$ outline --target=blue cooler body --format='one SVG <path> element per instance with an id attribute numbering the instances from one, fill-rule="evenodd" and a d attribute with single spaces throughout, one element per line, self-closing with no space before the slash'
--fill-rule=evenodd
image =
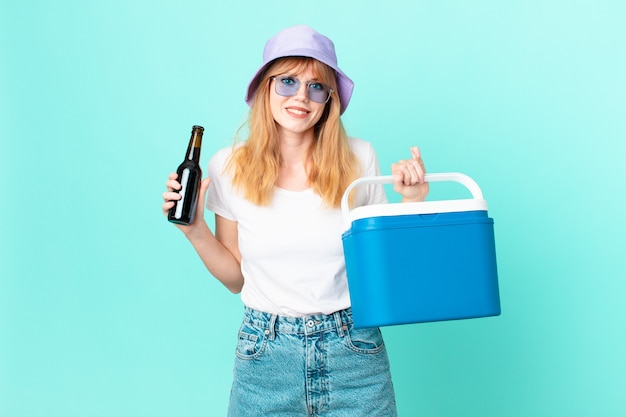
<path id="1" fill-rule="evenodd" d="M 360 207 L 351 211 L 346 208 L 348 194 L 352 187 L 363 183 L 390 182 L 392 177 L 368 177 L 357 180 L 347 190 L 342 203 L 347 229 L 342 236 L 354 323 L 357 328 L 495 316 L 500 315 L 500 308 L 493 221 L 488 215 L 481 191 L 472 179 L 460 173 L 427 174 L 427 181 L 458 181 L 467 186 L 473 194 L 473 199 L 415 203 L 399 203 Z"/>

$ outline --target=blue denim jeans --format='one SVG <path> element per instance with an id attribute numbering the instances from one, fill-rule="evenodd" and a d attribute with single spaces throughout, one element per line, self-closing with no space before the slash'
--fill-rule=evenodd
<path id="1" fill-rule="evenodd" d="M 240 329 L 234 368 L 234 377 L 228 413 L 232 417 L 280 416 L 289 417 L 382 417 L 397 416 L 396 406 L 387 354 L 380 330 L 376 328 L 360 329 L 353 328 L 350 308 L 330 315 L 317 315 L 300 318 L 278 316 L 246 308 L 242 325 Z"/>

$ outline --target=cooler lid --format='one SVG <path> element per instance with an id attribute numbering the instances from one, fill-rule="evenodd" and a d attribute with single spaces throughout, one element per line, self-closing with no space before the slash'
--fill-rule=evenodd
<path id="1" fill-rule="evenodd" d="M 482 192 L 476 182 L 465 174 L 453 172 L 445 173 L 425 174 L 425 181 L 429 182 L 444 181 L 454 181 L 462 184 L 471 192 L 473 199 L 463 199 L 417 202 L 413 203 L 393 203 L 362 206 L 350 210 L 348 203 L 348 195 L 354 186 L 365 184 L 385 184 L 393 182 L 393 176 L 380 176 L 362 177 L 352 182 L 343 195 L 341 205 L 344 222 L 344 230 L 348 230 L 352 222 L 359 219 L 371 217 L 423 214 L 444 213 L 470 211 L 487 210 L 487 202 L 483 199 Z"/>
<path id="2" fill-rule="evenodd" d="M 371 217 L 390 216 L 418 214 L 448 213 L 453 212 L 476 211 L 487 211 L 487 202 L 482 199 L 459 199 L 455 200 L 432 201 L 412 203 L 394 203 L 370 205 L 357 207 L 350 211 L 347 219 L 349 223 L 359 219 Z"/>

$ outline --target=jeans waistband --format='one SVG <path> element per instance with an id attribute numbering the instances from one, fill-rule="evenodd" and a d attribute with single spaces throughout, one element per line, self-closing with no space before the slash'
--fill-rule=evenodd
<path id="1" fill-rule="evenodd" d="M 245 307 L 244 316 L 244 321 L 255 326 L 262 328 L 266 328 L 273 337 L 274 332 L 298 334 L 312 334 L 329 330 L 336 330 L 341 337 L 352 325 L 352 312 L 350 308 L 338 311 L 329 315 L 319 314 L 300 317 L 289 317 L 268 313 Z"/>

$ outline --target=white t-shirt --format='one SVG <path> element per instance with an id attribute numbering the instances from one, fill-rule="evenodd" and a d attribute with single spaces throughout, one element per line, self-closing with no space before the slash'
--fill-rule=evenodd
<path id="1" fill-rule="evenodd" d="M 208 193 L 206 207 L 218 215 L 238 223 L 238 238 L 244 284 L 241 293 L 242 302 L 248 307 L 273 314 L 298 317 L 320 313 L 329 314 L 350 306 L 342 242 L 342 214 L 340 208 L 329 208 L 323 204 L 322 198 L 310 189 L 302 191 L 290 191 L 276 187 L 270 205 L 262 207 L 252 203 L 233 187 L 224 168 L 232 151 L 230 147 L 218 151 L 209 162 L 208 175 L 212 180 Z M 361 176 L 379 175 L 379 165 L 373 148 L 368 142 L 350 137 L 350 146 L 362 165 Z M 387 201 L 383 188 L 380 184 L 356 187 L 355 206 L 383 203 Z"/>

